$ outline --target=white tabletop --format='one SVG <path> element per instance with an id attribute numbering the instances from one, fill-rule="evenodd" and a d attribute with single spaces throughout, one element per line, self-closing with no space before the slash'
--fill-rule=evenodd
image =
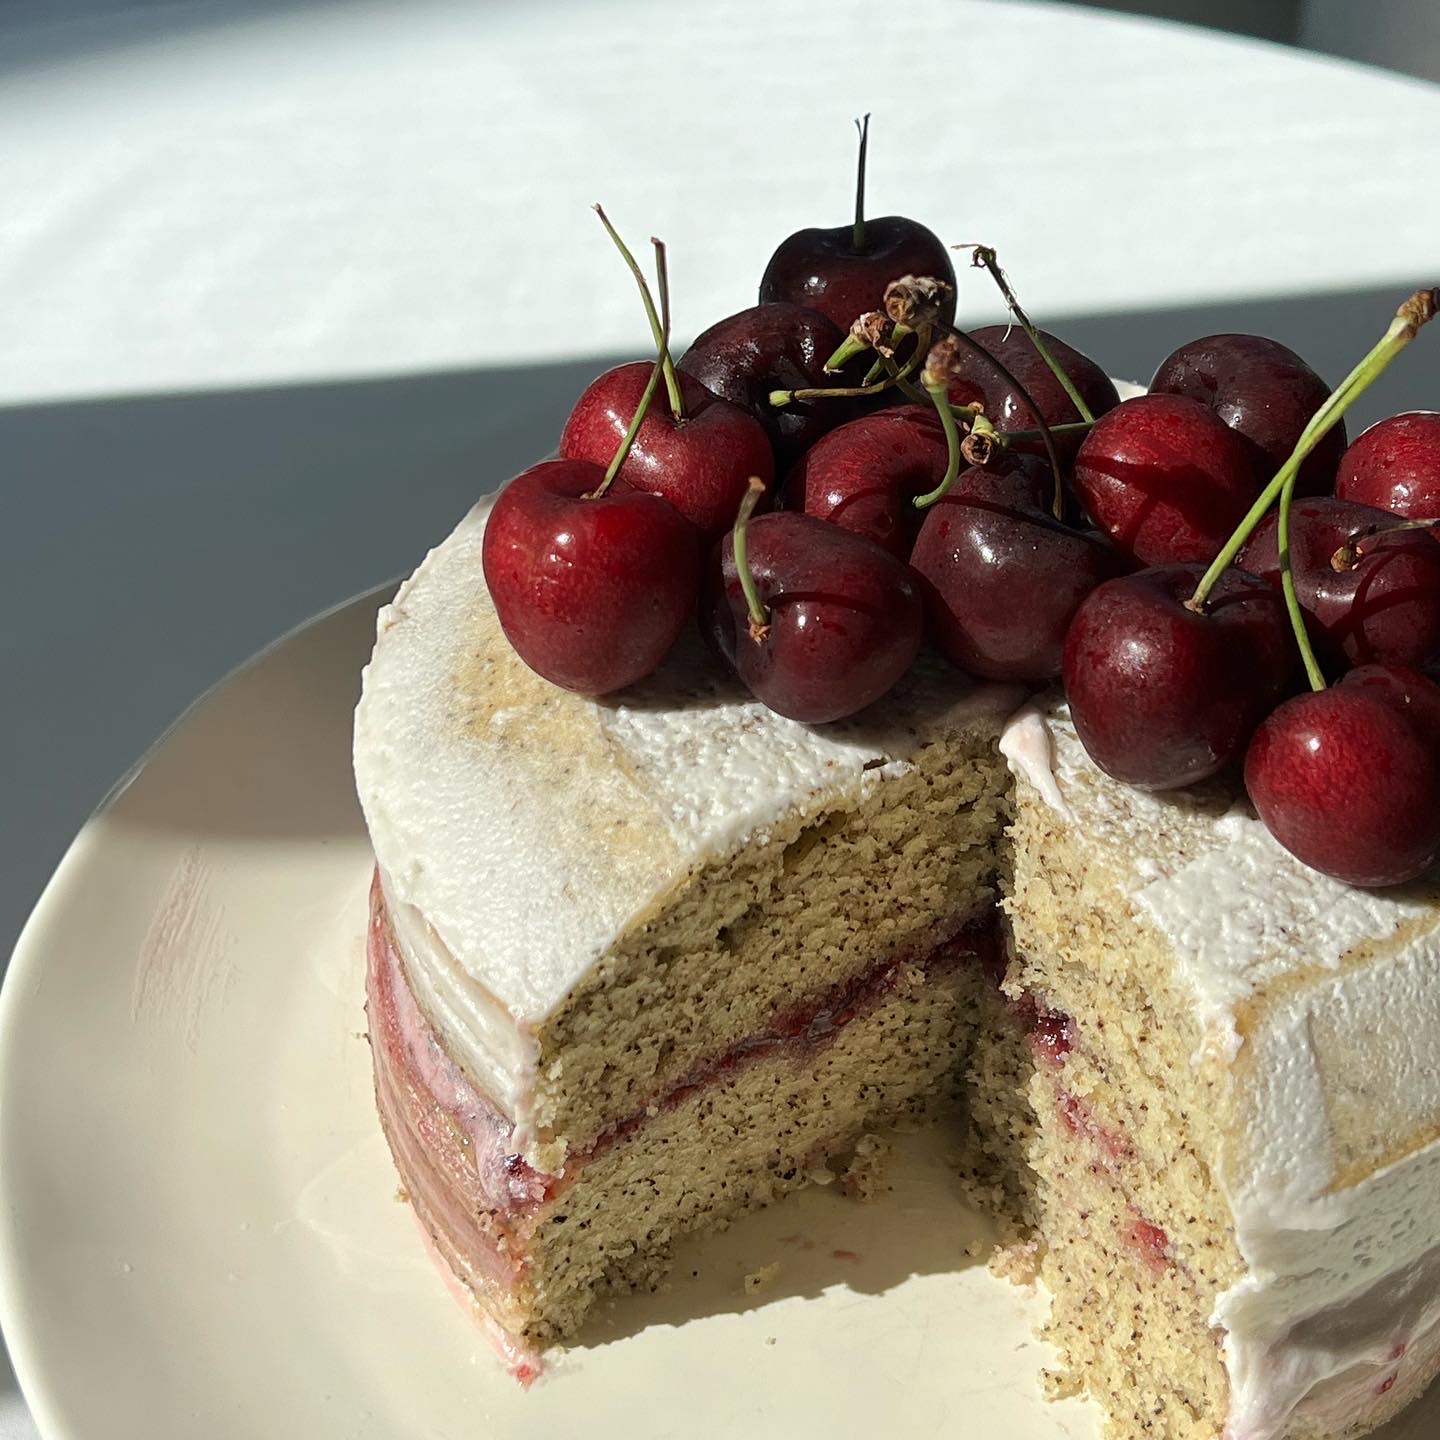
<path id="1" fill-rule="evenodd" d="M 749 302 L 770 249 L 789 229 L 848 218 L 855 111 L 874 110 L 871 209 L 914 213 L 948 239 L 996 244 L 1031 311 L 1048 317 L 1413 279 L 1435 256 L 1440 189 L 1426 182 L 1440 134 L 1440 90 L 1250 41 L 1049 5 L 916 0 L 894 21 L 870 0 L 826 0 L 825 9 L 752 0 L 680 8 L 659 0 L 363 3 L 357 0 L 224 21 L 212 6 L 166 6 L 155 18 L 63 27 L 9 40 L 0 103 L 0 311 L 11 343 L 0 347 L 0 398 L 9 401 L 415 371 L 644 349 L 645 330 L 626 277 L 585 207 L 598 198 L 637 242 L 656 232 L 670 242 L 678 328 L 687 333 Z M 974 276 L 962 301 L 967 315 L 997 313 L 987 282 Z"/>
<path id="2" fill-rule="evenodd" d="M 1272 46 L 1069 8 L 975 0 L 912 0 L 899 11 L 867 0 L 827 0 L 821 8 L 744 0 L 700 8 L 655 0 L 281 4 L 182 3 L 0 36 L 0 452 L 5 462 L 0 558 L 10 604 L 0 652 L 11 703 L 1 707 L 0 941 L 13 931 L 67 838 L 108 785 L 188 699 L 285 627 L 407 568 L 476 496 L 551 446 L 569 401 L 599 357 L 643 353 L 649 341 L 631 286 L 586 206 L 601 198 L 632 241 L 667 238 L 681 335 L 751 302 L 768 252 L 793 227 L 844 222 L 850 203 L 854 113 L 872 110 L 871 213 L 910 212 L 951 240 L 993 243 L 1029 307 L 1119 372 L 1141 375 L 1178 341 L 1210 329 L 1259 328 L 1298 345 L 1335 376 L 1383 326 L 1389 306 L 1434 272 L 1440 189 L 1427 181 L 1440 147 L 1440 90 Z M 1440 391 L 1439 344 L 1398 375 L 1391 407 Z M 962 315 L 975 322 L 1000 314 L 984 279 L 962 271 Z M 0 1440 L 34 1436 L 13 1393 L 0 1397 Z"/>

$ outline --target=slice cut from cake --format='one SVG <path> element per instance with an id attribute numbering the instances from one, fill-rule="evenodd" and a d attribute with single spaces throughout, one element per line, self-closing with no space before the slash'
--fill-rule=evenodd
<path id="1" fill-rule="evenodd" d="M 355 774 L 377 860 L 370 939 L 369 1008 L 380 1113 L 409 1199 L 444 1261 L 521 1353 L 573 1333 L 599 1294 L 655 1283 L 675 1238 L 805 1185 L 874 1126 L 955 1095 L 986 989 L 965 930 L 991 916 L 1009 778 L 996 739 L 1018 696 L 1003 688 L 975 688 L 938 663 L 920 665 L 880 707 L 839 724 L 814 729 L 777 717 L 727 679 L 694 639 L 656 675 L 617 700 L 593 701 L 555 688 L 528 671 L 503 637 L 483 584 L 480 553 L 488 506 L 478 506 L 384 609 L 355 724 Z"/>
<path id="2" fill-rule="evenodd" d="M 1029 1087 L 1043 1277 L 1054 1298 L 1050 1332 L 1068 1367 L 1062 1383 L 1088 1390 L 1107 1407 L 1111 1436 L 1183 1440 L 1305 1440 L 1365 1434 L 1416 1397 L 1440 1367 L 1440 893 L 1433 879 L 1381 893 L 1350 888 L 1308 869 L 1285 852 L 1225 786 L 1154 797 L 1109 780 L 1086 756 L 1063 709 L 1021 711 L 1002 741 L 1017 773 L 1010 910 L 1016 952 L 1007 983 L 1035 1056 Z M 981 1045 L 1004 1047 L 998 1028 Z"/>

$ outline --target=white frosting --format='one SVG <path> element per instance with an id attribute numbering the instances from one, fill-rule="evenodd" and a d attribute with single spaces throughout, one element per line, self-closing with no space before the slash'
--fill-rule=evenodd
<path id="1" fill-rule="evenodd" d="M 1217 788 L 1168 797 L 1140 792 L 1106 778 L 1087 758 L 1062 706 L 1050 711 L 1048 748 L 1035 735 L 1035 711 L 1017 714 L 1001 742 L 1023 784 L 1076 825 L 1116 871 L 1136 911 L 1170 942 L 1176 976 L 1191 990 L 1207 1056 L 1227 1066 L 1236 1101 L 1237 1129 L 1220 1176 L 1234 1215 L 1236 1241 L 1249 1273 L 1218 1300 L 1213 1322 L 1223 1327 L 1233 1403 L 1225 1440 L 1276 1440 L 1293 1418 L 1362 1414 L 1440 1342 L 1440 1080 L 1440 887 L 1431 881 L 1389 892 L 1356 890 L 1311 871 L 1280 848 L 1248 808 Z"/>
<path id="2" fill-rule="evenodd" d="M 975 687 L 942 662 L 925 660 L 880 704 L 844 723 L 812 728 L 778 717 L 742 690 L 692 634 L 655 676 L 613 700 L 594 701 L 556 689 L 526 670 L 501 634 L 483 579 L 480 548 L 490 505 L 478 505 L 382 610 L 355 723 L 354 758 L 358 791 L 415 992 L 461 1060 L 526 1135 L 537 1029 L 632 924 L 699 868 L 728 855 L 778 822 L 850 805 L 909 770 L 913 754 L 926 739 L 982 722 L 993 731 L 1019 699 L 1010 687 Z"/>
<path id="3" fill-rule="evenodd" d="M 395 944 L 404 961 L 409 984 L 434 1029 L 448 1037 L 454 1048 L 466 1057 L 467 1072 L 502 1113 L 514 1120 L 529 1095 L 522 1078 L 532 1075 L 538 1051 L 529 1028 L 517 1025 L 507 1009 L 463 970 L 416 908 L 396 898 L 388 876 L 382 869 L 380 878 Z"/>

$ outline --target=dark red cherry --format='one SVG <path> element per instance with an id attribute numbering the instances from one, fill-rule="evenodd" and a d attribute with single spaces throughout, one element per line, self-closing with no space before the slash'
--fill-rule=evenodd
<path id="1" fill-rule="evenodd" d="M 1147 395 L 1129 399 L 1098 420 L 1081 445 L 1074 464 L 1074 489 L 1089 515 L 1120 549 L 1145 565 L 1210 561 L 1219 552 L 1260 492 L 1243 441 L 1209 408 L 1183 396 Z"/>
<path id="2" fill-rule="evenodd" d="M 761 302 L 786 302 L 822 311 L 845 333 L 861 314 L 882 309 L 885 290 L 892 281 L 910 275 L 936 278 L 954 286 L 955 276 L 949 251 L 936 235 L 919 222 L 900 216 L 888 216 L 864 221 L 864 248 L 855 249 L 852 225 L 799 230 L 780 243 L 767 266 L 758 291 Z M 953 293 L 941 316 L 948 323 L 953 322 L 955 309 Z"/>
<path id="3" fill-rule="evenodd" d="M 1377 694 L 1402 713 L 1440 756 L 1440 684 L 1410 667 L 1380 663 L 1358 666 L 1345 674 L 1339 682 L 1342 686 L 1358 688 Z"/>
<path id="4" fill-rule="evenodd" d="M 804 454 L 785 480 L 786 507 L 799 510 L 866 537 L 901 559 L 907 558 L 924 515 L 913 506 L 913 498 L 937 488 L 945 473 L 948 459 L 945 434 L 932 406 L 902 406 L 849 421 L 822 438 Z"/>
<path id="5" fill-rule="evenodd" d="M 889 691 L 913 663 L 922 639 L 922 607 L 917 583 L 909 567 L 867 539 L 809 515 L 777 512 L 756 517 L 748 526 L 748 564 L 769 615 L 768 630 L 760 640 L 752 637 L 746 602 L 735 563 L 732 535 L 721 541 L 712 571 L 707 612 L 714 642 L 753 694 L 772 710 L 797 721 L 816 724 L 840 719 L 868 706 Z"/>
<path id="6" fill-rule="evenodd" d="M 1036 350 L 1028 335 L 1018 326 L 982 326 L 971 332 L 972 337 L 1005 365 L 1035 401 L 1048 425 L 1077 423 L 1082 418 L 1061 384 Z M 979 356 L 965 348 L 957 352 L 958 377 L 950 385 L 950 397 L 955 404 L 983 403 L 985 415 L 997 429 L 1006 431 L 1035 429 L 1039 422 L 1015 389 Z M 1120 403 L 1114 384 L 1095 361 L 1043 329 L 1039 333 L 1095 416 L 1103 415 Z M 1062 457 L 1071 458 L 1080 444 L 1078 435 L 1054 437 Z M 1040 441 L 1020 442 L 1031 453 L 1044 454 Z"/>
<path id="7" fill-rule="evenodd" d="M 664 497 L 703 534 L 713 537 L 723 533 L 733 522 L 751 475 L 770 483 L 775 467 L 768 437 L 758 421 L 745 410 L 715 396 L 698 381 L 684 374 L 679 377 L 686 416 L 677 420 L 668 407 L 663 387 L 656 393 L 619 475 L 632 486 Z M 623 438 L 651 375 L 653 364 L 647 361 L 615 366 L 591 382 L 576 403 L 566 423 L 559 446 L 561 457 L 608 465 Z"/>
<path id="8" fill-rule="evenodd" d="M 482 570 L 502 627 L 513 648 L 531 669 L 558 686 L 590 695 L 606 694 L 644 678 L 659 665 L 692 615 L 698 587 L 700 548 L 696 530 L 666 500 L 616 479 L 603 497 L 586 498 L 603 483 L 605 469 L 583 460 L 544 461 L 516 477 L 496 498 L 482 543 Z"/>
<path id="9" fill-rule="evenodd" d="M 1225 333 L 1200 338 L 1178 348 L 1160 364 L 1149 386 L 1150 392 L 1182 395 L 1210 406 L 1246 442 L 1259 488 L 1272 479 L 1294 449 L 1303 430 L 1330 392 L 1330 387 L 1298 354 L 1279 342 L 1258 335 Z M 1297 479 L 1298 494 L 1319 494 L 1329 491 L 1346 438 L 1343 420 L 1328 433 L 1302 464 Z"/>
<path id="10" fill-rule="evenodd" d="M 1403 685 L 1413 695 L 1408 707 L 1390 687 L 1363 679 L 1295 697 L 1279 707 L 1256 731 L 1245 758 L 1245 784 L 1257 813 L 1278 842 L 1308 866 L 1354 886 L 1381 887 L 1405 883 L 1426 871 L 1440 853 L 1440 769 L 1434 737 L 1419 718 L 1440 708 L 1440 691 L 1418 674 Z M 1415 701 L 1414 692 L 1419 685 L 1435 692 Z"/>
<path id="11" fill-rule="evenodd" d="M 797 401 L 780 408 L 770 403 L 771 391 L 833 387 L 853 383 L 855 377 L 826 374 L 823 365 L 845 338 L 843 332 L 821 312 L 798 305 L 775 303 L 754 306 L 713 324 L 694 341 L 677 366 L 715 394 L 749 412 L 764 426 L 780 463 L 786 464 L 855 412 L 854 401 L 836 399 Z"/>
<path id="12" fill-rule="evenodd" d="M 1335 489 L 1338 498 L 1384 509 L 1411 519 L 1440 519 L 1440 412 L 1406 412 L 1380 421 L 1359 435 L 1340 459 Z"/>
<path id="13" fill-rule="evenodd" d="M 1341 657 L 1350 665 L 1379 661 L 1422 667 L 1440 656 L 1440 547 L 1423 531 L 1399 531 L 1366 535 L 1372 528 L 1401 523 L 1389 512 L 1330 498 L 1314 497 L 1297 501 L 1291 511 L 1290 559 L 1300 605 L 1319 626 L 1335 660 Z M 1273 512 L 1262 521 L 1240 552 L 1237 562 L 1279 588 L 1281 582 L 1277 542 L 1278 516 Z M 1359 535 L 1353 555 L 1343 552 L 1352 537 Z"/>
<path id="14" fill-rule="evenodd" d="M 1054 519 L 1047 508 L 1051 482 L 1047 465 L 1024 455 L 1004 469 L 973 467 L 963 472 L 946 496 L 927 509 L 910 560 L 924 581 L 929 634 L 939 649 L 964 671 L 993 680 L 1044 681 L 1059 676 L 1066 634 L 1081 602 L 1098 585 L 1129 567 L 1121 557 L 1095 532 L 1083 533 Z"/>
<path id="15" fill-rule="evenodd" d="M 1204 570 L 1199 564 L 1166 566 L 1111 580 L 1098 587 L 1081 603 L 1064 645 L 1063 678 L 1076 730 L 1091 758 L 1112 777 L 1144 789 L 1178 788 L 1213 776 L 1239 757 L 1256 725 L 1288 688 L 1295 668 L 1294 643 L 1281 599 L 1258 578 L 1231 567 L 1220 576 L 1201 614 L 1186 605 Z"/>

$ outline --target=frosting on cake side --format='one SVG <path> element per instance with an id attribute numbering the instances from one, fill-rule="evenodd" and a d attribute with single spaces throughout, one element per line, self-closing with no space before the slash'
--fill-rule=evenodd
<path id="1" fill-rule="evenodd" d="M 1279 847 L 1241 800 L 1220 785 L 1172 796 L 1149 795 L 1108 779 L 1088 759 L 1064 708 L 1026 707 L 1008 725 L 1001 745 L 1025 792 L 1056 809 L 1115 874 L 1135 916 L 1165 937 L 1205 1039 L 1195 1062 L 1225 1065 L 1235 1102 L 1233 1136 L 1216 1174 L 1234 1214 L 1236 1243 L 1249 1272 L 1218 1299 L 1212 1322 L 1222 1328 L 1233 1403 L 1226 1440 L 1270 1440 L 1295 1417 L 1331 1415 L 1347 1393 L 1353 1406 L 1374 1398 L 1375 1368 L 1416 1362 L 1440 1345 L 1440 1213 L 1440 918 L 1440 887 L 1431 878 L 1385 893 L 1354 889 L 1310 870 Z"/>

